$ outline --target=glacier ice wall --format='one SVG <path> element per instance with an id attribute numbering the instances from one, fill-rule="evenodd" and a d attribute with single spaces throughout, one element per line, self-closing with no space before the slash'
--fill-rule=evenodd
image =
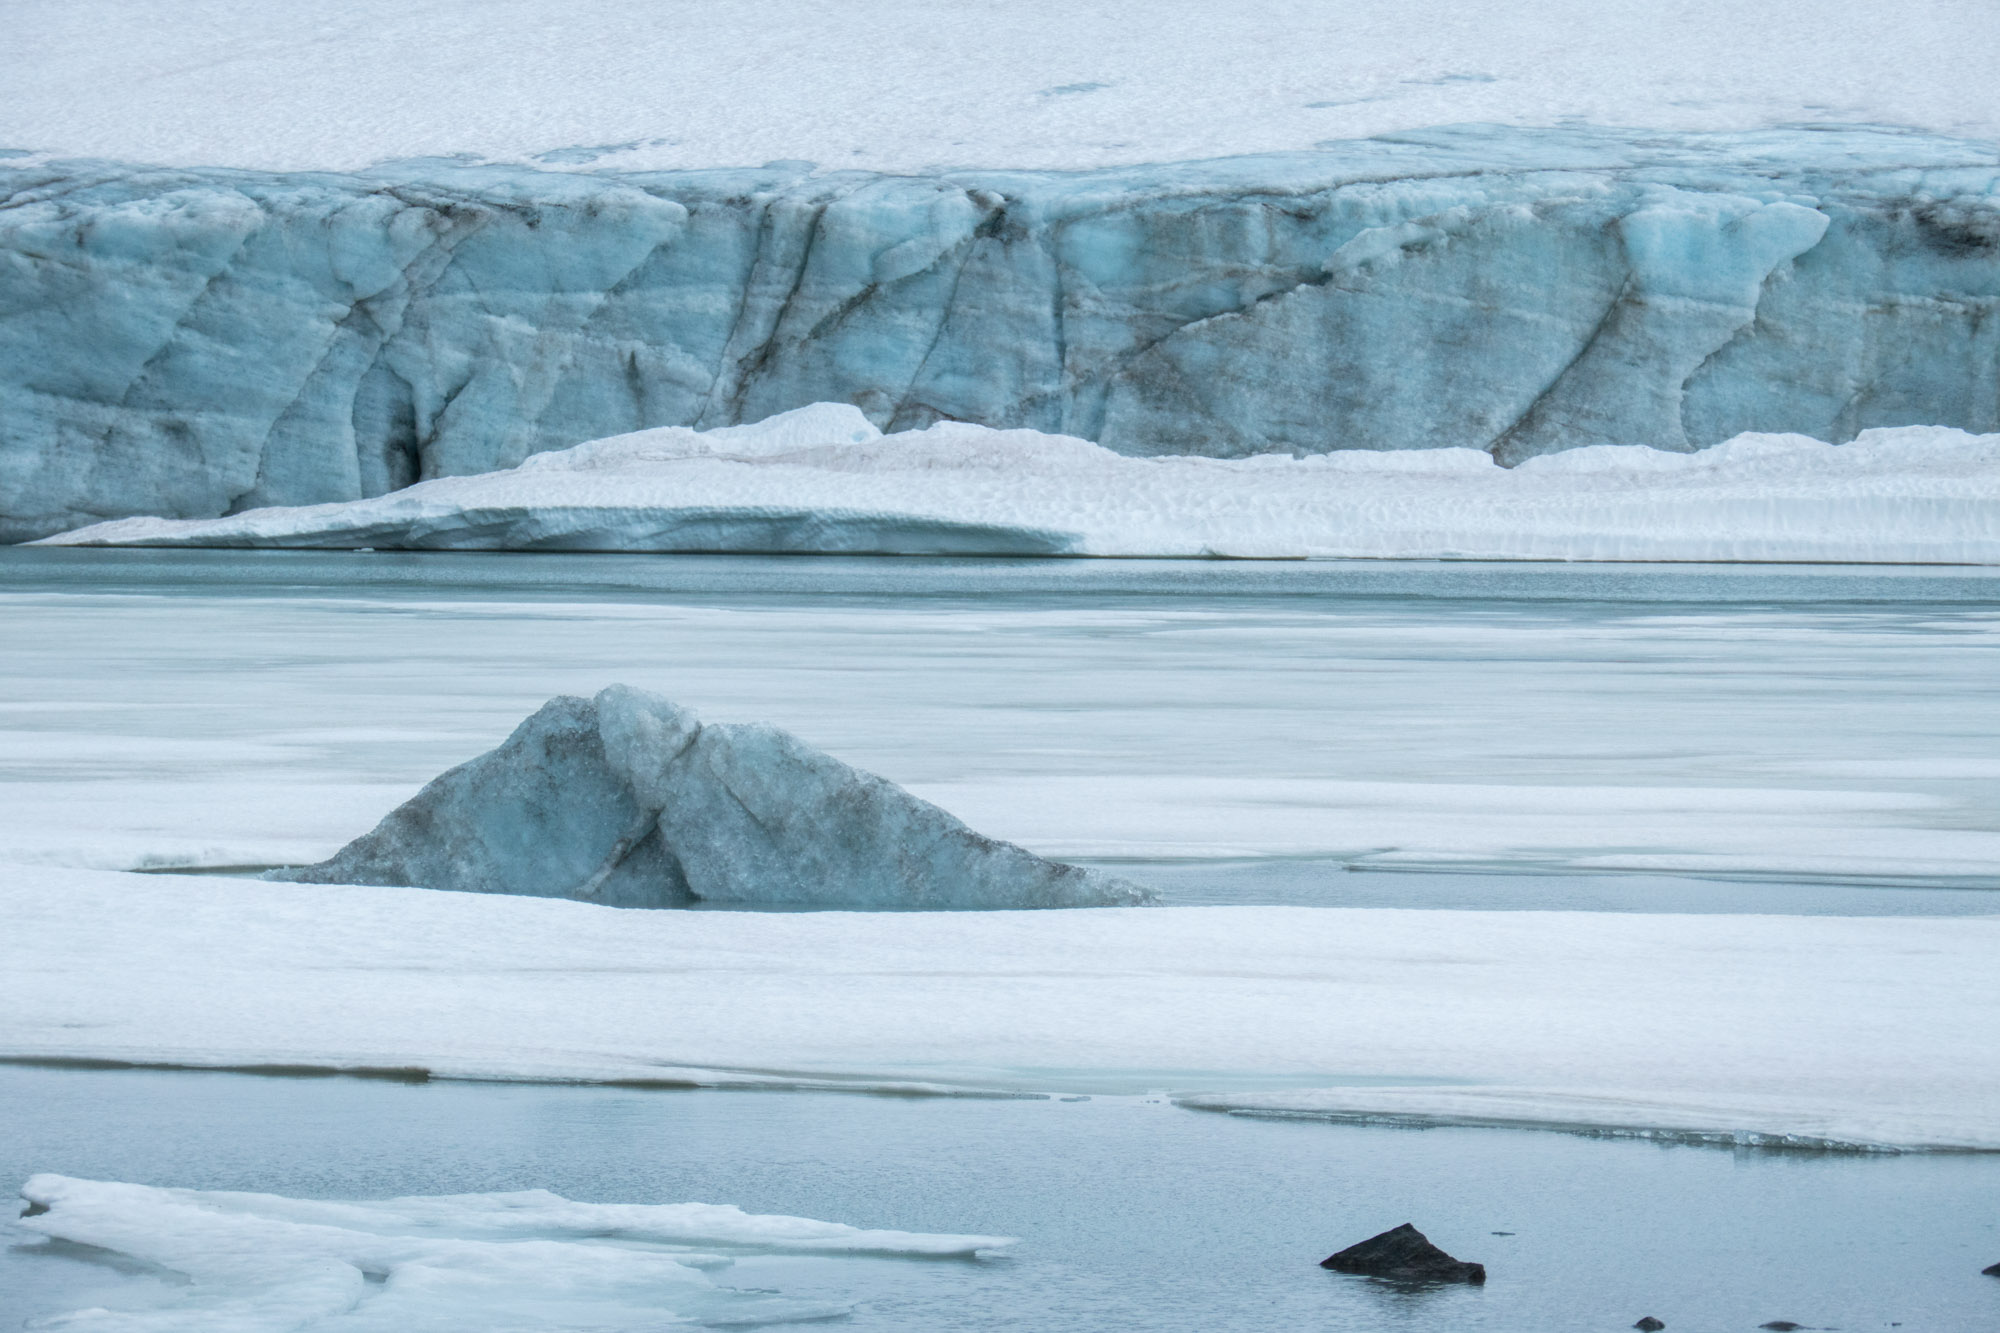
<path id="1" fill-rule="evenodd" d="M 364 835 L 318 865 L 271 872 L 271 878 L 315 883 L 393 885 L 577 899 L 624 907 L 736 906 L 861 909 L 1005 909 L 1129 905 L 1149 901 L 1150 892 L 1100 872 L 1048 861 L 1017 846 L 980 836 L 949 814 L 882 778 L 852 768 L 773 726 L 701 723 L 693 712 L 646 691 L 612 685 L 590 700 L 560 695 L 522 723 L 501 746 L 441 775 Z"/>
<path id="2" fill-rule="evenodd" d="M 419 480 L 510 467 L 536 452 L 659 425 L 732 425 L 818 401 L 849 401 L 888 431 L 950 419 L 1082 436 L 1122 453 L 1210 455 L 1471 446 L 1507 461 L 1607 441 L 1689 451 L 1753 430 L 1843 441 L 1870 427 L 1922 424 L 2000 431 L 2000 156 L 1989 146 L 1873 128 L 1683 136 L 1470 127 L 1327 145 L 1323 152 L 1081 172 L 816 173 L 800 162 L 739 171 L 602 174 L 421 160 L 345 174 L 156 169 L 100 162 L 37 162 L 0 169 L 0 538 L 17 541 L 131 513 L 188 518 L 377 495 Z"/>

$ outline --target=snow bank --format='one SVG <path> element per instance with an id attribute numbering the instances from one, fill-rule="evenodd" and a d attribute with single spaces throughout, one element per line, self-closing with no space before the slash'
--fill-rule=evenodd
<path id="1" fill-rule="evenodd" d="M 1794 435 L 1744 435 L 1696 454 L 1608 444 L 1530 459 L 1509 470 L 1474 449 L 1352 451 L 1302 458 L 1125 457 L 1075 437 L 949 423 L 884 437 L 855 407 L 822 403 L 753 425 L 705 432 L 668 427 L 533 456 L 511 471 L 429 481 L 373 500 L 248 512 L 216 520 L 120 519 L 47 539 L 54 544 L 1018 555 L 1457 558 L 1634 561 L 1778 561 L 2000 563 L 2000 437 L 1938 428 L 1876 429 L 1841 447 Z"/>
<path id="2" fill-rule="evenodd" d="M 11 867 L 0 873 L 1 1056 L 238 1067 L 275 1065 L 422 1070 L 434 1076 L 704 1085 L 1208 1094 L 1228 1105 L 1712 1137 L 1898 1149 L 2000 1149 L 2000 989 L 1991 984 L 2000 920 L 1195 907 L 1053 913 L 635 913 L 558 900 Z"/>
<path id="3" fill-rule="evenodd" d="M 254 1333 L 308 1327 L 388 1333 L 452 1333 L 498 1321 L 510 1330 L 655 1330 L 666 1324 L 762 1324 L 837 1317 L 848 1310 L 728 1290 L 704 1272 L 728 1266 L 732 1254 L 790 1253 L 966 1257 L 1012 1244 L 1008 1238 L 876 1231 L 794 1217 L 753 1215 L 725 1205 L 588 1205 L 543 1191 L 332 1202 L 250 1193 L 159 1188 L 40 1174 L 20 1190 L 33 1212 L 20 1227 L 185 1275 L 189 1283 L 164 1307 L 132 1311 L 82 1309 L 46 1326 L 97 1333 Z"/>
<path id="4" fill-rule="evenodd" d="M 319 865 L 273 872 L 272 878 L 328 884 L 374 884 L 574 898 L 633 907 L 728 905 L 885 909 L 1043 908 L 1137 904 L 1150 898 L 1146 890 L 1095 871 L 1044 860 L 1014 845 L 981 837 L 945 811 L 878 777 L 851 768 L 774 726 L 702 724 L 692 711 L 645 691 L 614 685 L 592 699 L 558 696 L 521 724 L 502 746 L 440 776 L 365 835 Z"/>

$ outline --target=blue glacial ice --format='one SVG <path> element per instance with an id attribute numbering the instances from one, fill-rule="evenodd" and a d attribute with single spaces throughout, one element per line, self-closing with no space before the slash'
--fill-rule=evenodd
<path id="1" fill-rule="evenodd" d="M 28 160 L 0 172 L 0 538 L 19 541 L 126 514 L 186 518 L 376 496 L 419 480 L 512 468 L 534 453 L 648 428 L 729 426 L 822 401 L 852 403 L 880 430 L 902 431 L 948 420 L 1074 436 L 1131 456 L 1469 447 L 1510 465 L 1547 452 L 1607 443 L 1687 452 L 1755 431 L 1843 442 L 1870 428 L 1922 425 L 2000 431 L 2000 155 L 1991 146 L 1889 129 L 1797 129 L 1707 135 L 1466 127 L 1334 143 L 1319 152 L 1085 171 L 817 172 L 802 165 L 646 174 L 413 161 L 339 175 Z"/>
<path id="2" fill-rule="evenodd" d="M 318 865 L 272 872 L 272 878 L 318 883 L 392 885 L 568 898 L 626 907 L 727 906 L 873 909 L 999 909 L 1126 905 L 1148 901 L 1148 891 L 1099 872 L 1045 860 L 1019 847 L 978 835 L 948 813 L 881 778 L 852 768 L 774 726 L 701 723 L 693 712 L 652 693 L 613 685 L 590 700 L 560 695 L 522 723 L 500 747 L 438 777 L 369 832 Z"/>

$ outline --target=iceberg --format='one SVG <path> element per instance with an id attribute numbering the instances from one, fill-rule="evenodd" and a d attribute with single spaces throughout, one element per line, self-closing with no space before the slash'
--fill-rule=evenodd
<path id="1" fill-rule="evenodd" d="M 309 883 L 405 886 L 576 899 L 623 907 L 735 906 L 870 909 L 998 909 L 1128 905 L 1148 901 L 1148 891 L 1102 873 L 1051 861 L 974 832 L 945 811 L 874 775 L 850 767 L 772 726 L 701 723 L 692 711 L 645 691 L 613 685 L 592 699 L 558 696 L 521 724 L 500 747 L 438 777 L 369 832 L 318 865 L 270 872 L 271 877 Z"/>
<path id="2" fill-rule="evenodd" d="M 581 1204 L 543 1190 L 356 1202 L 312 1200 L 257 1193 L 173 1189 L 39 1173 L 21 1187 L 29 1206 L 20 1227 L 179 1274 L 186 1280 L 162 1306 L 132 1310 L 86 1309 L 37 1325 L 91 1333 L 233 1333 L 309 1327 L 387 1333 L 444 1333 L 502 1325 L 511 1330 L 655 1330 L 667 1324 L 744 1326 L 836 1318 L 848 1309 L 729 1289 L 709 1276 L 741 1254 L 802 1254 L 969 1258 L 1010 1246 L 1011 1238 L 870 1230 L 794 1217 L 747 1214 L 729 1205 Z"/>
<path id="3" fill-rule="evenodd" d="M 1118 455 L 1226 457 L 1436 449 L 1480 451 L 1508 465 L 1569 448 L 1614 444 L 1687 452 L 1753 433 L 1846 442 L 1873 428 L 2000 429 L 2000 158 L 1991 145 L 1912 131 L 1831 126 L 1718 133 L 1470 125 L 1329 142 L 1319 150 L 1071 171 L 931 170 L 889 174 L 780 162 L 756 169 L 655 171 L 408 160 L 345 173 L 147 166 L 97 160 L 0 159 L 0 539 L 19 542 L 118 517 L 197 518 L 376 497 L 422 481 L 510 469 L 538 453 L 659 427 L 729 427 L 820 402 L 850 403 L 886 433 L 955 421 L 1090 441 Z M 1046 540 L 955 528 L 932 533 L 937 550 Z"/>
<path id="4" fill-rule="evenodd" d="M 1346 452 L 1300 458 L 1126 457 L 1079 438 L 950 422 L 885 436 L 853 405 L 820 404 L 747 425 L 706 431 L 664 427 L 536 455 L 507 471 L 429 481 L 374 499 L 292 508 L 264 508 L 213 520 L 122 519 L 43 539 L 50 545 L 269 547 L 1283 558 L 1325 557 L 2000 564 L 2000 437 L 1939 428 L 1875 429 L 1840 447 L 1797 435 L 1746 434 L 1698 453 L 1606 444 L 1530 458 L 1509 469 L 1472 449 Z"/>

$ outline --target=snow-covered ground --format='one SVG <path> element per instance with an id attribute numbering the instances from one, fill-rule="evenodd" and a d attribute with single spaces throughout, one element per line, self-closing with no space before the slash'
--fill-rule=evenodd
<path id="1" fill-rule="evenodd" d="M 431 480 L 372 500 L 261 509 L 208 520 L 119 519 L 44 540 L 53 544 L 1022 555 L 1434 558 L 2000 564 L 2000 437 L 1936 428 L 1875 429 L 1840 447 L 1794 435 L 1745 435 L 1695 454 L 1609 444 L 1534 458 L 1507 470 L 1478 449 L 1360 450 L 1301 458 L 1128 458 L 1077 438 L 951 422 L 883 437 L 854 406 L 818 403 L 751 425 L 708 431 L 662 427 L 534 456 L 513 470 Z"/>
<path id="2" fill-rule="evenodd" d="M 1744 128 L 1803 122 L 1870 122 L 2000 138 L 1989 75 L 2000 54 L 2000 9 L 1985 0 L 1912 0 L 1908 3 L 1705 0 L 1254 0 L 1223 6 L 1180 0 L 876 0 L 812 3 L 807 0 L 428 0 L 351 0 L 336 7 L 277 0 L 13 0 L 0 53 L 0 134 L 14 147 L 155 162 L 309 169 L 352 168 L 386 158 L 450 154 L 635 168 L 746 166 L 784 158 L 894 172 L 927 166 L 1077 167 L 1311 148 L 1317 142 L 1454 122 L 1553 124 L 1571 120 L 1666 129 Z"/>
<path id="3" fill-rule="evenodd" d="M 1040 1091 L 1225 1093 L 1207 1105 L 1271 1106 L 1891 1147 L 2000 1149 L 2000 992 L 1990 983 L 2000 918 L 1889 919 L 1255 908 L 1174 908 L 1014 913 L 645 913 L 555 900 L 12 867 L 0 875 L 0 973 L 10 978 L 0 1055 L 208 1065 L 423 1069 L 447 1077 Z"/>
<path id="4" fill-rule="evenodd" d="M 181 1276 L 178 1288 L 158 1307 L 133 1310 L 83 1309 L 59 1318 L 51 1326 L 88 1333 L 267 1333 L 271 1330 L 334 1327 L 356 1333 L 459 1333 L 480 1319 L 510 1330 L 651 1330 L 665 1323 L 736 1326 L 817 1320 L 848 1315 L 849 1309 L 736 1290 L 708 1275 L 739 1255 L 798 1254 L 966 1258 L 1012 1244 L 1009 1238 L 874 1231 L 794 1217 L 749 1215 L 731 1206 L 576 1203 L 543 1190 L 332 1203 L 247 1192 L 170 1189 L 40 1174 L 23 1184 L 21 1194 L 38 1213 L 20 1223 L 27 1230 Z"/>

